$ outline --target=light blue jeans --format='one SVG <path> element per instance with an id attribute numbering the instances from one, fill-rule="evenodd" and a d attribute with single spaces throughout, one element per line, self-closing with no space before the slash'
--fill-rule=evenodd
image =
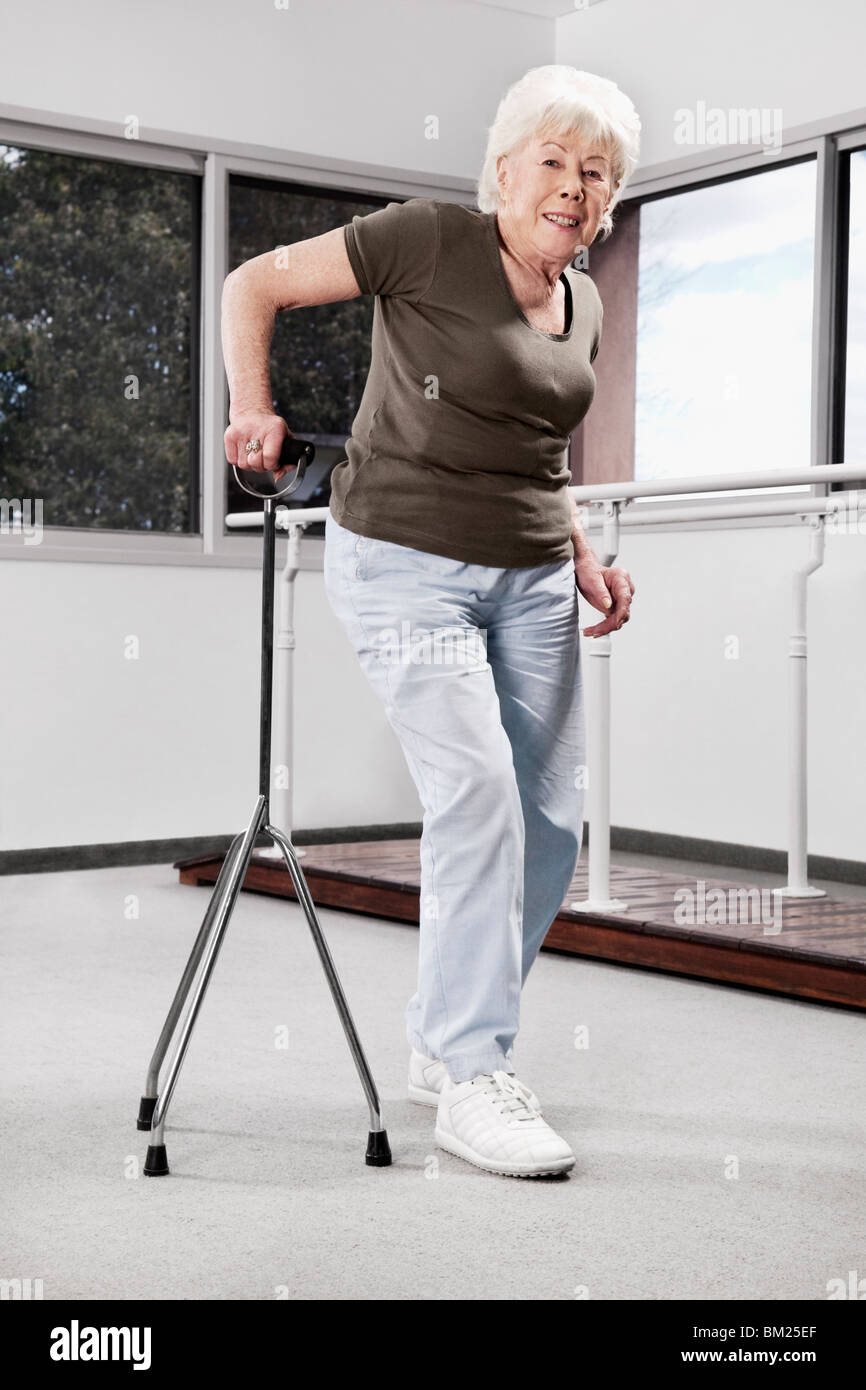
<path id="1" fill-rule="evenodd" d="M 406 1011 L 407 1041 L 426 1056 L 442 1060 L 455 1083 L 498 1068 L 511 1073 L 522 986 L 568 890 L 582 842 L 585 738 L 577 587 L 572 558 L 536 567 L 502 568 L 466 563 L 395 543 L 358 536 L 327 516 L 324 574 L 328 601 L 348 636 L 396 734 L 423 805 L 418 981 Z"/>

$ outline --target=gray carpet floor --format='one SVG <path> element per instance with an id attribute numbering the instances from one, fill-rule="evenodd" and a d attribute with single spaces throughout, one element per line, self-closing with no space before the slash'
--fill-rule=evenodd
<path id="1" fill-rule="evenodd" d="M 297 904 L 241 893 L 180 1079 L 167 1130 L 169 1178 L 140 1175 L 148 1138 L 134 1126 L 146 1065 L 211 891 L 180 886 L 170 865 L 7 877 L 1 880 L 3 969 L 3 1278 L 42 1278 L 45 1299 L 573 1300 L 826 1299 L 828 1281 L 866 1270 L 863 1170 L 866 1084 L 863 1017 L 852 1011 L 543 952 L 527 984 L 515 1060 L 518 1075 L 539 1093 L 548 1120 L 572 1144 L 579 1162 L 566 1179 L 519 1180 L 487 1174 L 436 1148 L 432 1111 L 407 1101 L 403 1010 L 416 981 L 417 929 L 325 908 L 320 915 L 380 1092 L 395 1162 L 387 1169 L 364 1165 L 368 1110 L 305 920 Z"/>

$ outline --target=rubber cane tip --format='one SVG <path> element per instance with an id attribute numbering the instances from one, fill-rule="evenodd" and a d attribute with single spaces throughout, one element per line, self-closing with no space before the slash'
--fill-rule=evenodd
<path id="1" fill-rule="evenodd" d="M 370 1131 L 366 1153 L 366 1163 L 370 1166 L 389 1166 L 392 1161 L 392 1157 L 387 1135 L 385 1129 L 378 1131 Z"/>
<path id="2" fill-rule="evenodd" d="M 143 1173 L 148 1176 L 161 1176 L 169 1174 L 165 1145 L 152 1145 L 148 1147 Z"/>
<path id="3" fill-rule="evenodd" d="M 141 1131 L 150 1130 L 153 1114 L 157 1101 L 157 1097 L 141 1097 L 140 1106 L 137 1122 L 137 1129 Z"/>

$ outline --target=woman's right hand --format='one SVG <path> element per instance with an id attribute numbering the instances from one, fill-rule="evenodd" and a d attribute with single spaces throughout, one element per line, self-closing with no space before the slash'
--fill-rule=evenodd
<path id="1" fill-rule="evenodd" d="M 228 464 L 252 471 L 273 471 L 275 481 L 280 481 L 295 465 L 279 468 L 279 460 L 285 439 L 295 437 L 283 418 L 275 414 L 266 412 L 249 412 L 233 415 L 224 435 L 225 452 Z M 261 440 L 262 449 L 247 454 L 246 444 L 253 439 Z"/>

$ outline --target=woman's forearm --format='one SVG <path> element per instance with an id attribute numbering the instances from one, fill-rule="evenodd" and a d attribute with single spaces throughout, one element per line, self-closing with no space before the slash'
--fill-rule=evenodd
<path id="1" fill-rule="evenodd" d="M 222 296 L 221 329 L 223 355 L 230 395 L 230 420 L 238 415 L 253 412 L 270 413 L 273 409 L 270 376 L 270 352 L 275 322 L 275 308 L 263 295 L 256 293 L 242 266 L 225 277 Z"/>
<path id="2" fill-rule="evenodd" d="M 314 237 L 273 249 L 244 262 L 224 279 L 222 302 L 222 340 L 224 361 L 231 397 L 230 418 L 247 413 L 271 413 L 273 409 L 269 361 L 276 314 L 284 310 L 340 302 L 362 295 L 346 250 L 343 226 Z"/>

